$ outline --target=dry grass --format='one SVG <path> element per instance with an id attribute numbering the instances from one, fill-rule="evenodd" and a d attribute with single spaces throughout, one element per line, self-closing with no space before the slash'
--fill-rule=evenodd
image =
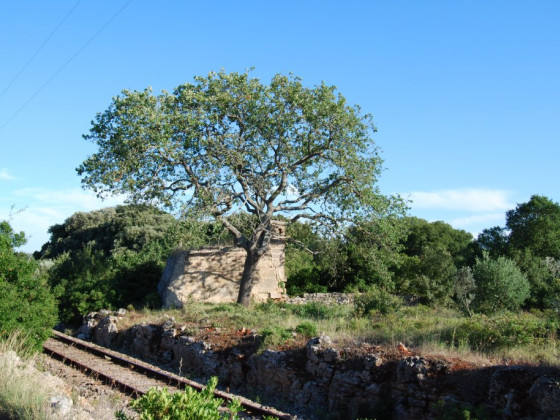
<path id="1" fill-rule="evenodd" d="M 38 419 L 47 418 L 48 413 L 47 408 L 48 393 L 43 385 L 41 374 L 35 369 L 36 357 L 31 355 L 22 345 L 24 338 L 23 333 L 15 333 L 6 340 L 0 343 L 0 411 L 4 412 L 9 418 L 26 419 Z"/>
<path id="2" fill-rule="evenodd" d="M 4 341 L 0 341 L 0 419 L 41 419 L 96 420 L 115 419 L 114 414 L 118 409 L 122 409 L 122 402 L 112 400 L 108 395 L 101 396 L 94 401 L 88 401 L 81 397 L 61 379 L 42 370 L 42 361 L 45 356 L 37 354 L 32 354 L 21 344 L 25 341 L 23 333 L 15 333 Z M 64 415 L 51 409 L 50 398 L 61 395 L 69 398 L 74 402 L 71 411 Z"/>

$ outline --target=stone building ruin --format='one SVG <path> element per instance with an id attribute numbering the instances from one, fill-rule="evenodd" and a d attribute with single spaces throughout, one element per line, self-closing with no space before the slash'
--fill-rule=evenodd
<path id="1" fill-rule="evenodd" d="M 227 303 L 236 302 L 246 256 L 246 251 L 241 248 L 232 246 L 230 247 L 207 247 L 190 250 L 177 250 L 169 257 L 158 286 L 158 292 L 161 296 L 164 307 L 181 307 L 189 301 L 216 303 Z M 284 268 L 286 223 L 279 221 L 273 221 L 271 238 L 269 250 L 261 259 L 258 264 L 259 281 L 255 283 L 252 292 L 252 299 L 258 303 L 270 299 L 285 299 L 285 272 Z"/>

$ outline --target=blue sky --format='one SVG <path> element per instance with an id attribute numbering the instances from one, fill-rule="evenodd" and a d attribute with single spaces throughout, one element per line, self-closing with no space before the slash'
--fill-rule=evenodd
<path id="1" fill-rule="evenodd" d="M 119 197 L 101 202 L 91 192 L 82 190 L 75 169 L 96 148 L 82 139 L 96 114 L 105 110 L 122 89 L 142 90 L 150 85 L 155 91 L 168 90 L 213 70 L 240 71 L 255 66 L 253 74 L 267 82 L 275 73 L 295 73 L 310 87 L 323 81 L 336 87 L 353 104 L 372 114 L 378 130 L 374 137 L 385 163 L 379 186 L 385 194 L 398 193 L 411 200 L 409 214 L 433 221 L 438 219 L 475 234 L 486 228 L 503 224 L 506 211 L 540 193 L 559 203 L 560 109 L 560 2 L 556 1 L 265 1 L 190 1 L 106 0 L 2 2 L 0 33 L 0 219 L 9 219 L 15 229 L 25 231 L 30 238 L 23 251 L 35 251 L 48 239 L 47 230 L 52 224 L 61 223 L 75 211 L 89 211 L 122 202 Z"/>

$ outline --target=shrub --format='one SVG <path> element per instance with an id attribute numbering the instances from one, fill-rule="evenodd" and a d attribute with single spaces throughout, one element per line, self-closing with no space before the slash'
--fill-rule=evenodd
<path id="1" fill-rule="evenodd" d="M 328 319 L 332 319 L 338 316 L 337 305 L 328 305 L 323 303 L 317 302 L 308 302 L 302 305 L 293 305 L 291 308 L 292 313 L 300 316 L 306 318 L 310 318 L 315 320 Z"/>
<path id="2" fill-rule="evenodd" d="M 208 382 L 204 390 L 200 392 L 188 386 L 183 392 L 177 392 L 171 395 L 167 388 L 151 388 L 145 395 L 131 403 L 131 407 L 138 413 L 141 420 L 228 420 L 240 419 L 237 414 L 241 409 L 241 404 L 239 400 L 234 400 L 230 402 L 227 408 L 227 412 L 220 412 L 219 409 L 224 400 L 214 397 L 213 393 L 216 387 L 218 381 L 216 377 L 212 377 Z M 117 412 L 116 417 L 121 420 L 130 419 L 123 412 Z"/>
<path id="3" fill-rule="evenodd" d="M 377 313 L 385 315 L 399 310 L 402 306 L 402 300 L 397 296 L 391 294 L 385 290 L 373 287 L 366 292 L 360 295 L 356 295 L 354 302 L 355 309 L 354 312 L 356 316 L 362 316 Z"/>
<path id="4" fill-rule="evenodd" d="M 56 322 L 57 316 L 56 303 L 53 295 L 47 284 L 45 276 L 42 274 L 38 263 L 27 255 L 15 251 L 14 248 L 26 242 L 23 233 L 16 234 L 7 222 L 0 222 L 0 339 L 5 339 L 16 331 L 21 330 L 25 333 L 25 344 L 34 350 L 40 350 L 43 342 L 50 336 L 52 328 Z"/>
<path id="5" fill-rule="evenodd" d="M 295 331 L 299 334 L 303 335 L 304 337 L 309 338 L 317 336 L 317 328 L 313 323 L 309 322 L 303 322 L 296 326 Z"/>
<path id="6" fill-rule="evenodd" d="M 476 296 L 472 304 L 474 310 L 478 312 L 487 313 L 493 313 L 499 310 L 510 310 L 515 311 L 519 309 L 523 303 L 529 296 L 530 287 L 527 278 L 516 265 L 514 261 L 504 257 L 500 257 L 496 259 L 490 259 L 486 254 L 482 259 L 478 259 L 473 269 L 473 276 L 476 283 L 477 291 Z"/>
<path id="7" fill-rule="evenodd" d="M 455 344 L 468 346 L 471 350 L 484 351 L 505 348 L 512 348 L 529 344 L 542 345 L 551 337 L 556 336 L 558 328 L 558 322 L 544 319 L 540 319 L 529 314 L 514 314 L 507 311 L 501 314 L 491 317 L 481 314 L 463 320 L 454 330 L 447 333 L 447 338 Z"/>

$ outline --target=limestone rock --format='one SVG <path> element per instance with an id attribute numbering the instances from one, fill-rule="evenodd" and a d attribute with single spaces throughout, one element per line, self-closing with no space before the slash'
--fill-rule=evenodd
<path id="1" fill-rule="evenodd" d="M 98 324 L 102 317 L 101 313 L 95 312 L 90 312 L 85 316 L 82 324 L 79 328 L 77 332 L 77 338 L 84 340 L 89 340 L 92 335 L 92 331 Z"/>
<path id="2" fill-rule="evenodd" d="M 58 395 L 50 397 L 49 401 L 51 410 L 55 416 L 60 417 L 64 417 L 70 414 L 73 406 L 73 402 L 71 398 L 63 395 Z"/>
<path id="3" fill-rule="evenodd" d="M 110 347 L 113 341 L 116 337 L 118 333 L 118 328 L 117 326 L 118 318 L 112 315 L 108 315 L 100 320 L 98 324 L 93 331 L 93 337 L 96 343 L 102 346 L 106 347 Z"/>

